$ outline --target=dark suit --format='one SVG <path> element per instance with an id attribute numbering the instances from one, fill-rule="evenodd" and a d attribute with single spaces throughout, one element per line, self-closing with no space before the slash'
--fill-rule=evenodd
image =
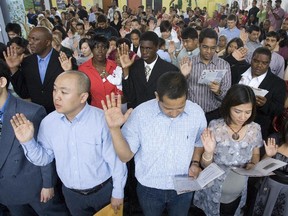
<path id="1" fill-rule="evenodd" d="M 129 107 L 134 108 L 140 104 L 149 100 L 155 98 L 155 94 L 157 82 L 158 78 L 163 74 L 170 71 L 179 71 L 179 69 L 174 65 L 163 60 L 159 56 L 151 72 L 148 82 L 146 81 L 144 61 L 142 58 L 134 62 L 132 66 L 129 69 L 129 76 L 127 80 L 123 79 L 122 83 L 123 87 L 123 91 L 124 95 L 128 101 Z"/>
<path id="2" fill-rule="evenodd" d="M 276 115 L 280 115 L 283 111 L 284 109 L 284 105 L 286 94 L 286 86 L 284 80 L 283 80 L 275 75 L 271 72 L 270 68 L 269 68 L 266 76 L 259 86 L 260 89 L 264 89 L 268 91 L 270 91 L 264 96 L 267 100 L 265 104 L 261 107 L 257 107 L 257 114 L 255 120 L 255 122 L 259 124 L 261 127 L 262 134 L 263 140 L 267 138 L 269 134 L 269 130 L 271 126 L 271 123 L 273 119 Z M 239 83 L 240 79 L 241 79 L 241 75 L 239 74 L 237 83 Z M 241 72 L 244 73 L 245 71 Z"/>
<path id="3" fill-rule="evenodd" d="M 2 135 L 0 141 L 0 202 L 8 207 L 13 214 L 11 215 L 28 215 L 28 213 L 23 212 L 23 208 L 19 214 L 18 206 L 30 204 L 39 215 L 68 215 L 65 205 L 59 204 L 53 199 L 49 201 L 45 204 L 40 202 L 40 193 L 42 188 L 53 188 L 56 182 L 56 175 L 55 164 L 51 163 L 43 167 L 39 167 L 34 165 L 26 159 L 23 148 L 16 138 L 12 127 L 9 120 L 17 113 L 23 113 L 33 124 L 35 128 L 35 137 L 36 137 L 41 120 L 45 117 L 46 113 L 43 107 L 33 103 L 27 102 L 10 95 L 9 99 L 4 111 L 3 120 Z"/>
<path id="4" fill-rule="evenodd" d="M 54 82 L 58 75 L 63 72 L 61 65 L 58 59 L 59 55 L 57 51 L 53 49 L 51 57 L 49 63 L 47 67 L 46 73 L 43 84 L 42 84 L 39 72 L 37 55 L 35 54 L 29 56 L 24 59 L 19 70 L 11 77 L 11 81 L 13 85 L 15 92 L 22 98 L 31 98 L 31 101 L 37 104 L 42 105 L 46 109 L 47 113 L 49 113 L 55 110 L 53 103 L 53 96 L 52 94 L 53 90 Z M 77 66 L 73 65 L 73 69 L 77 69 Z"/>

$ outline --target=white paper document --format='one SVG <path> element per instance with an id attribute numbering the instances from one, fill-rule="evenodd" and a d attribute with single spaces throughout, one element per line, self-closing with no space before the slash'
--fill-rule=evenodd
<path id="1" fill-rule="evenodd" d="M 260 96 L 264 97 L 269 91 L 268 91 L 264 89 L 257 88 L 251 87 L 255 95 L 256 96 Z"/>
<path id="2" fill-rule="evenodd" d="M 187 175 L 178 175 L 174 176 L 173 180 L 175 189 L 178 195 L 179 194 L 186 193 L 188 192 L 200 190 L 202 189 L 215 179 L 224 174 L 224 172 L 217 164 L 213 163 L 210 164 L 210 165 L 203 170 L 200 174 L 197 179 L 192 178 Z"/>
<path id="3" fill-rule="evenodd" d="M 225 74 L 226 74 L 227 70 L 225 69 L 223 70 L 203 70 L 200 77 L 198 81 L 198 84 L 207 84 L 207 85 L 214 81 L 220 83 Z"/>
<path id="4" fill-rule="evenodd" d="M 237 173 L 241 175 L 249 176 L 254 177 L 259 177 L 271 175 L 275 174 L 273 172 L 273 171 L 287 164 L 287 163 L 284 162 L 273 158 L 266 158 L 261 161 L 257 163 L 253 169 L 248 170 L 244 168 L 238 168 L 234 167 L 232 170 Z"/>

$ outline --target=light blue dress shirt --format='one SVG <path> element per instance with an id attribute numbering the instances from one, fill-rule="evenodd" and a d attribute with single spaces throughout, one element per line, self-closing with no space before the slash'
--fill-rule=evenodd
<path id="1" fill-rule="evenodd" d="M 22 145 L 25 155 L 29 161 L 35 164 L 41 166 L 48 164 L 55 158 L 57 172 L 61 180 L 66 187 L 74 189 L 88 189 L 100 184 L 112 176 L 113 180 L 113 187 L 112 196 L 115 198 L 124 198 L 124 187 L 126 182 L 127 174 L 126 165 L 120 161 L 115 152 L 109 130 L 106 123 L 103 111 L 87 104 L 71 123 L 63 114 L 60 114 L 55 111 L 49 114 L 41 123 L 38 135 L 38 143 L 33 139 Z"/>
<path id="2" fill-rule="evenodd" d="M 240 30 L 236 27 L 235 27 L 232 29 L 226 28 L 220 32 L 219 37 L 222 35 L 226 36 L 227 40 L 227 44 L 231 39 L 238 37 L 240 37 Z"/>
<path id="3" fill-rule="evenodd" d="M 187 100 L 184 112 L 175 118 L 170 118 L 162 112 L 156 99 L 140 104 L 137 108 L 136 107 L 129 118 L 122 128 L 122 132 L 129 145 L 131 150 L 135 155 L 135 175 L 138 181 L 144 186 L 159 189 L 168 190 L 174 190 L 173 179 L 173 175 L 188 174 L 189 167 L 194 151 L 194 147 L 203 147 L 200 137 L 207 123 L 204 113 L 200 106 Z"/>
<path id="4" fill-rule="evenodd" d="M 38 66 L 39 72 L 42 83 L 44 82 L 45 77 L 47 69 L 52 53 L 53 49 L 51 49 L 51 51 L 47 54 L 45 58 L 42 58 L 38 55 L 37 54 Z"/>

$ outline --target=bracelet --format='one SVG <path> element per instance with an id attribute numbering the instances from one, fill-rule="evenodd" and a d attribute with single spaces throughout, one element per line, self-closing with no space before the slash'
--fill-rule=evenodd
<path id="1" fill-rule="evenodd" d="M 255 164 L 255 163 L 251 161 L 247 163 L 250 164 L 256 165 Z"/>
<path id="2" fill-rule="evenodd" d="M 196 164 L 194 165 L 200 166 L 200 162 L 195 160 L 194 159 L 191 163 L 191 165 Z"/>
<path id="3" fill-rule="evenodd" d="M 212 160 L 213 156 L 212 154 L 208 160 L 205 156 L 206 154 L 206 153 L 205 151 L 202 155 L 202 159 L 207 162 Z"/>

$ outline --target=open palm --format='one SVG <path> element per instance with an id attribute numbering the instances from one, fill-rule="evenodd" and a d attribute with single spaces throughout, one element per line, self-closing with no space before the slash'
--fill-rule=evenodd
<path id="1" fill-rule="evenodd" d="M 182 60 L 180 62 L 180 69 L 182 74 L 186 77 L 189 75 L 192 69 L 192 62 L 190 58 L 186 56 L 187 57 L 182 58 Z"/>
<path id="2" fill-rule="evenodd" d="M 201 140 L 204 147 L 205 151 L 206 152 L 210 154 L 214 152 L 216 144 L 216 141 L 212 132 L 207 128 L 205 128 L 201 136 Z"/>
<path id="3" fill-rule="evenodd" d="M 14 48 L 10 46 L 11 47 L 7 47 L 7 51 L 5 52 L 3 52 L 4 57 L 6 62 L 9 67 L 9 68 L 13 68 L 17 67 L 22 63 L 24 56 L 24 54 L 20 55 L 17 54 L 16 49 L 17 48 Z"/>
<path id="4" fill-rule="evenodd" d="M 126 44 L 121 44 L 120 48 L 117 48 L 118 53 L 120 60 L 122 68 L 129 68 L 134 62 L 136 55 L 136 54 L 131 58 L 133 59 L 130 59 L 129 54 L 129 50 L 130 52 L 128 45 Z"/>
<path id="5" fill-rule="evenodd" d="M 14 115 L 10 121 L 14 131 L 16 137 L 19 141 L 20 143 L 24 143 L 32 139 L 34 134 L 34 127 L 32 123 L 28 120 L 27 119 L 24 114 L 16 114 L 15 117 Z"/>
<path id="6" fill-rule="evenodd" d="M 264 141 L 264 143 L 266 154 L 267 156 L 271 157 L 275 155 L 276 155 L 276 154 L 278 150 L 278 146 L 277 146 L 274 138 L 268 138 L 267 143 Z"/>
<path id="7" fill-rule="evenodd" d="M 130 109 L 124 114 L 122 113 L 121 108 L 121 95 L 118 95 L 117 97 L 117 101 L 116 103 L 115 94 L 111 92 L 111 96 L 107 95 L 106 98 L 106 105 L 105 102 L 103 100 L 101 101 L 103 109 L 105 114 L 105 118 L 108 126 L 110 129 L 114 128 L 118 128 L 120 127 L 126 122 L 132 111 L 132 109 Z"/>

